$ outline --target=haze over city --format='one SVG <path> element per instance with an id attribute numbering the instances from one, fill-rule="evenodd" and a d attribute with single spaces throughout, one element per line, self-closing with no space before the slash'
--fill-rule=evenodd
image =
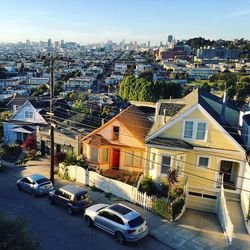
<path id="1" fill-rule="evenodd" d="M 151 0 L 119 0 L 107 0 L 103 1 L 93 0 L 92 1 L 82 0 L 68 1 L 70 0 L 45 0 L 41 2 L 29 0 L 14 0 L 12 1 L 1 1 L 0 16 L 0 42 L 13 42 L 24 41 L 28 39 L 36 41 L 48 39 L 74 41 L 82 44 L 106 41 L 111 40 L 118 43 L 120 40 L 144 42 L 150 40 L 152 44 L 159 44 L 159 41 L 166 39 L 166 34 L 173 34 L 178 39 L 187 39 L 192 37 L 201 36 L 210 39 L 229 39 L 242 38 L 249 39 L 250 35 L 249 22 L 250 24 L 250 0 L 212 0 L 208 1 L 190 0 L 179 0 L 175 1 L 165 0 L 149 1 Z"/>

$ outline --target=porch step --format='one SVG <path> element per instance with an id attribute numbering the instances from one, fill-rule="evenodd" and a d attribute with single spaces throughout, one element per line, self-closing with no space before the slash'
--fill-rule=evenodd
<path id="1" fill-rule="evenodd" d="M 233 193 L 225 191 L 225 196 L 227 201 L 238 201 L 239 203 L 240 199 L 240 194 L 236 193 Z"/>

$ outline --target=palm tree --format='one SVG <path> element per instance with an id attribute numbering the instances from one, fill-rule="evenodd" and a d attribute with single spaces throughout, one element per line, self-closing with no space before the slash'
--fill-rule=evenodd
<path id="1" fill-rule="evenodd" d="M 169 185 L 168 192 L 168 198 L 167 198 L 169 202 L 169 200 L 170 192 L 173 185 L 178 182 L 178 173 L 177 169 L 172 169 L 170 168 L 167 174 L 167 180 Z"/>

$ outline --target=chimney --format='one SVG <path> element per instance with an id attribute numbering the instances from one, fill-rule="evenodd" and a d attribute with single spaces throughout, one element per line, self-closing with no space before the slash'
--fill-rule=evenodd
<path id="1" fill-rule="evenodd" d="M 164 123 L 166 123 L 166 109 L 163 110 L 164 116 Z"/>
<path id="2" fill-rule="evenodd" d="M 226 109 L 228 97 L 228 92 L 226 91 L 224 91 L 223 100 L 221 114 L 221 118 L 224 123 L 226 122 L 226 115 L 225 117 L 226 113 Z"/>

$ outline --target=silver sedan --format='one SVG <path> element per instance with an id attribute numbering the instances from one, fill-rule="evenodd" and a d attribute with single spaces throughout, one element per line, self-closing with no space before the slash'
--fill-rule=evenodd
<path id="1" fill-rule="evenodd" d="M 48 193 L 54 189 L 52 182 L 45 177 L 39 174 L 33 174 L 35 175 L 28 176 L 18 180 L 16 184 L 17 184 L 17 186 L 20 191 L 23 190 L 30 193 L 34 196 L 40 196 Z"/>
<path id="2" fill-rule="evenodd" d="M 139 213 L 132 209 L 122 204 L 106 205 L 108 204 L 97 204 L 92 206 L 91 206 L 85 210 L 85 214 L 84 216 L 87 223 L 89 227 L 94 225 L 114 235 L 120 244 L 124 244 L 126 241 L 129 242 L 136 241 L 144 237 L 148 234 L 148 228 L 146 222 Z"/>

